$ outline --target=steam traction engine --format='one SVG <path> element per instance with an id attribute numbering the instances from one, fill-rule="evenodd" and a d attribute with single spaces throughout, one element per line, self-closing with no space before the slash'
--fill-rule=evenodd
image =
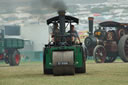
<path id="1" fill-rule="evenodd" d="M 63 75 L 72 74 L 72 76 L 75 72 L 78 73 L 85 73 L 86 71 L 86 67 L 85 60 L 86 56 L 84 50 L 85 52 L 84 48 L 81 43 L 77 44 L 79 43 L 72 43 L 71 38 L 71 34 L 66 32 L 66 26 L 64 25 L 70 25 L 70 28 L 72 23 L 77 23 L 78 25 L 79 21 L 77 18 L 70 16 L 66 16 L 65 14 L 65 10 L 64 12 L 63 10 L 58 12 L 59 16 L 54 17 L 47 20 L 47 24 L 50 25 L 48 24 L 53 24 L 54 26 L 54 22 L 55 23 L 59 24 L 59 29 L 58 27 L 59 32 L 57 33 L 53 33 L 54 38 L 54 42 L 50 41 L 49 44 L 45 45 L 43 59 L 43 63 L 44 67 L 43 65 L 44 74 L 51 74 L 53 73 L 55 75 Z M 70 29 L 71 31 L 71 28 Z"/>
<path id="2" fill-rule="evenodd" d="M 128 24 L 126 23 L 120 23 L 112 21 L 108 21 L 100 23 L 99 22 L 99 27 L 96 29 L 95 30 L 93 34 L 93 19 L 91 16 L 89 19 L 89 38 L 88 36 L 85 40 L 85 44 L 87 47 L 89 54 L 89 56 L 94 56 L 95 61 L 98 63 L 105 63 L 103 62 L 107 63 L 114 62 L 117 57 L 117 56 L 121 56 L 120 57 L 124 62 L 128 62 L 128 34 L 127 36 L 128 32 Z"/>
<path id="3" fill-rule="evenodd" d="M 19 65 L 20 61 L 20 51 L 19 53 L 18 49 L 24 48 L 24 40 L 22 39 L 15 38 L 13 37 L 12 39 L 12 36 L 8 35 L 8 38 L 4 36 L 6 36 L 6 30 L 10 29 L 9 30 L 10 35 L 12 32 L 11 33 L 11 28 L 15 28 L 13 29 L 19 28 L 19 26 L 6 26 L 4 27 L 8 29 L 0 29 L 0 60 L 4 60 L 6 64 L 10 64 L 10 66 L 15 66 Z"/>

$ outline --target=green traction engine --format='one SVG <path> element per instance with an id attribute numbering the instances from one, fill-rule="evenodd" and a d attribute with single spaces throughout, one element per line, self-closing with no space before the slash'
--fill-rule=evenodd
<path id="1" fill-rule="evenodd" d="M 65 15 L 65 11 L 63 10 L 60 11 L 58 11 L 58 16 L 48 19 L 47 22 L 48 25 L 52 24 L 55 28 L 55 23 L 59 25 L 58 30 L 60 31 L 57 33 L 53 33 L 54 41 L 50 41 L 47 45 L 45 45 L 43 53 L 43 66 L 44 74 L 48 74 L 61 75 L 74 75 L 76 73 L 85 73 L 86 71 L 86 62 L 85 64 L 86 56 L 85 49 L 82 45 L 81 43 L 73 43 L 71 39 L 72 36 L 71 33 L 67 33 L 66 30 L 68 26 L 65 25 L 69 25 L 70 31 L 72 23 L 79 23 L 79 19 L 78 19 L 74 17 Z M 55 31 L 54 29 L 53 27 L 53 31 Z"/>
<path id="2" fill-rule="evenodd" d="M 24 40 L 23 39 L 15 38 L 10 38 L 12 37 L 8 38 L 5 38 L 5 30 L 1 29 L 0 30 L 0 61 L 3 60 L 5 61 L 5 63 L 10 65 L 11 66 L 15 66 L 19 65 L 21 57 L 20 56 L 20 52 L 17 50 L 20 49 L 24 48 Z M 11 26 L 9 27 L 8 25 L 9 29 Z"/>

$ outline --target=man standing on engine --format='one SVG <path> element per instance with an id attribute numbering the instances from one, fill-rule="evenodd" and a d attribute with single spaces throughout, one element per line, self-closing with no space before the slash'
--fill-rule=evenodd
<path id="1" fill-rule="evenodd" d="M 71 34 L 71 38 L 73 43 L 77 42 L 76 41 L 76 39 L 78 39 L 80 44 L 80 42 L 81 42 L 78 34 L 76 30 L 75 29 L 74 25 L 71 25 L 71 29 L 67 32 Z"/>
<path id="2" fill-rule="evenodd" d="M 58 25 L 59 24 L 55 23 L 53 25 L 53 31 L 52 36 L 53 40 L 57 45 L 60 41 L 59 30 Z"/>

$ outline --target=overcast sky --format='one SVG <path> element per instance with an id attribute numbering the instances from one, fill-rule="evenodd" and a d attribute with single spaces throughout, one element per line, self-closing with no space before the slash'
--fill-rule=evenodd
<path id="1" fill-rule="evenodd" d="M 44 18 L 50 18 L 47 16 L 52 16 L 53 13 L 53 16 L 56 12 L 57 11 L 46 9 L 48 8 L 44 7 L 44 3 L 40 1 L 43 1 L 41 0 L 0 0 L 0 21 L 4 23 L 4 19 L 6 21 L 12 21 L 17 20 L 17 15 L 19 20 L 22 18 L 19 19 L 19 17 L 25 18 L 25 20 L 27 16 L 28 18 L 27 20 L 31 19 L 29 20 L 34 21 L 36 17 L 37 19 L 39 18 L 40 20 L 40 18 L 44 20 Z M 98 3 L 100 2 L 101 3 L 109 0 L 59 0 L 60 1 L 64 1 L 66 5 L 68 5 L 68 6 L 67 9 L 68 7 L 67 13 L 68 11 L 71 15 L 71 13 L 75 13 L 79 12 L 78 10 L 76 11 L 77 10 L 73 8 L 73 5 L 71 5 L 68 4 L 74 4 L 74 5 L 77 4 L 84 4 L 83 7 L 86 4 L 90 3 L 92 4 L 91 7 L 94 8 L 92 7 L 99 9 L 98 7 L 102 6 L 100 5 L 97 7 L 94 6 L 93 3 Z M 110 14 L 110 11 L 112 7 L 110 9 L 109 6 L 112 6 L 110 5 L 107 6 L 109 7 L 104 6 L 106 7 L 102 7 L 104 8 L 100 10 L 100 12 L 97 10 L 95 10 L 99 12 L 97 13 L 102 13 L 104 9 L 105 10 L 109 8 L 110 10 L 105 11 L 108 12 L 109 12 L 110 16 L 111 15 L 113 14 Z M 91 9 L 89 8 L 86 9 L 89 10 L 87 11 L 82 11 L 84 12 L 93 13 Z M 47 1 L 56 1 L 54 0 L 44 0 Z M 119 1 L 123 1 L 121 0 L 115 0 L 116 2 Z M 111 5 L 111 0 L 108 1 L 110 2 L 109 5 L 110 3 Z M 31 18 L 34 16 L 34 19 Z M 80 5 L 79 6 L 79 7 L 81 10 Z M 87 16 L 89 16 L 88 13 Z M 121 7 L 120 9 L 122 10 Z M 85 8 L 83 8 L 85 9 L 87 8 Z M 86 15 L 85 13 L 84 15 Z M 79 17 L 81 17 L 80 15 Z M 126 3 L 126 0 L 125 1 Z"/>
<path id="2" fill-rule="evenodd" d="M 41 0 L 0 0 L 0 8 L 3 7 L 7 8 L 10 7 L 24 6 L 27 5 L 25 6 L 30 5 L 36 7 L 37 7 L 41 5 L 41 1 L 40 3 Z M 89 3 L 96 2 L 102 2 L 107 0 L 62 0 L 66 2 L 66 4 L 75 3 L 88 3 L 91 2 Z M 50 0 L 52 1 L 54 0 Z"/>

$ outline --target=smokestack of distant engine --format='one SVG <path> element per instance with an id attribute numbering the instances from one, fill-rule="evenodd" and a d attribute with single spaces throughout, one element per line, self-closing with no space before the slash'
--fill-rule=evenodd
<path id="1" fill-rule="evenodd" d="M 93 22 L 94 18 L 92 17 L 90 17 L 88 18 L 89 22 L 89 35 L 93 35 Z"/>

